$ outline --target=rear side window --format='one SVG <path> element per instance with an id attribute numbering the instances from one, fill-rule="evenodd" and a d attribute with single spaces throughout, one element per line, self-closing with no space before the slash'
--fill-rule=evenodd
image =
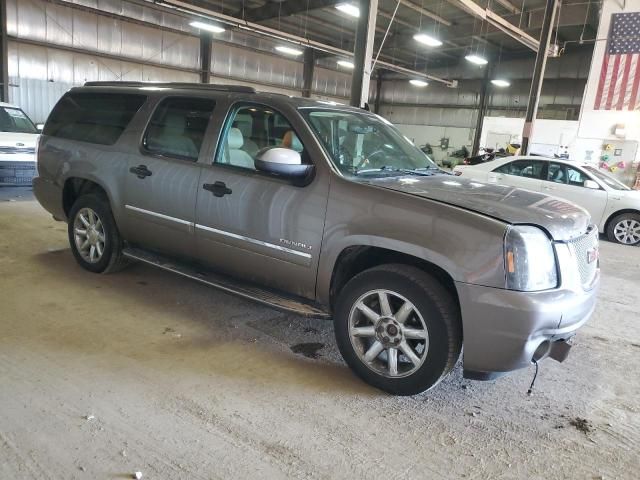
<path id="1" fill-rule="evenodd" d="M 50 115 L 42 134 L 55 137 L 104 145 L 113 145 L 120 137 L 136 113 L 144 103 L 147 97 L 143 95 L 106 93 L 91 93 L 84 92 L 66 94 L 57 104 Z"/>
<path id="2" fill-rule="evenodd" d="M 530 160 L 517 160 L 503 165 L 493 170 L 495 172 L 528 178 L 538 179 L 542 179 L 542 172 L 544 165 L 542 161 Z"/>
<path id="3" fill-rule="evenodd" d="M 147 152 L 191 161 L 197 161 L 209 120 L 215 106 L 215 101 L 210 99 L 194 98 L 169 98 L 162 101 L 156 109 L 147 128 L 143 141 L 143 147 Z"/>

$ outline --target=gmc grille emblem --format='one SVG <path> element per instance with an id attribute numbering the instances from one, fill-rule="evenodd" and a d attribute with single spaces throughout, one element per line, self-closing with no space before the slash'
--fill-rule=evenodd
<path id="1" fill-rule="evenodd" d="M 587 263 L 591 264 L 592 263 L 598 259 L 599 255 L 598 249 L 597 248 L 593 248 L 587 251 Z"/>

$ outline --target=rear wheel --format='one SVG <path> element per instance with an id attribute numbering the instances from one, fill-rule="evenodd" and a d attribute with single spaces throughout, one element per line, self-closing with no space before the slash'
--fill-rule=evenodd
<path id="1" fill-rule="evenodd" d="M 68 234 L 71 249 L 76 260 L 86 270 L 96 273 L 105 273 L 120 270 L 127 262 L 122 255 L 122 241 L 113 218 L 108 201 L 103 195 L 91 193 L 80 196 L 74 203 L 69 213 Z"/>
<path id="2" fill-rule="evenodd" d="M 640 244 L 640 214 L 634 213 L 624 213 L 613 218 L 609 223 L 607 229 L 607 236 L 610 241 L 628 245 L 636 245 Z"/>
<path id="3" fill-rule="evenodd" d="M 369 384 L 395 395 L 412 395 L 431 388 L 450 372 L 459 357 L 461 346 L 460 314 L 456 303 L 449 292 L 435 279 L 419 269 L 403 265 L 383 265 L 361 273 L 348 282 L 339 296 L 336 306 L 334 320 L 337 343 L 344 359 L 356 374 Z"/>

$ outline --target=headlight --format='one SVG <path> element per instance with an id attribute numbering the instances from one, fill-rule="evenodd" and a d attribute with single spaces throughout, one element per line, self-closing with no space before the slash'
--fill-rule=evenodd
<path id="1" fill-rule="evenodd" d="M 508 228 L 505 238 L 504 248 L 505 254 L 506 288 L 521 291 L 536 291 L 549 289 L 557 287 L 558 279 L 556 261 L 552 244 L 548 237 L 541 229 L 531 226 L 514 226 Z"/>

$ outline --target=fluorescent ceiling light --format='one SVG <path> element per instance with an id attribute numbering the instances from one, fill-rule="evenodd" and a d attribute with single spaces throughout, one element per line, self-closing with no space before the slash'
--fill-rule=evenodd
<path id="1" fill-rule="evenodd" d="M 359 17 L 360 13 L 358 6 L 348 3 L 342 3 L 337 5 L 336 4 L 335 8 L 344 13 L 350 16 L 357 17 L 355 18 Z"/>
<path id="2" fill-rule="evenodd" d="M 443 45 L 442 41 L 439 40 L 427 34 L 422 33 L 418 33 L 413 36 L 414 40 L 415 40 L 420 43 L 424 44 L 431 47 L 437 47 Z"/>
<path id="3" fill-rule="evenodd" d="M 489 61 L 482 57 L 474 54 L 469 54 L 464 58 L 468 61 L 475 64 L 480 65 L 486 65 Z"/>
<path id="4" fill-rule="evenodd" d="M 338 65 L 346 68 L 352 69 L 354 68 L 354 64 L 352 62 L 344 60 L 341 60 L 337 61 L 337 63 Z"/>
<path id="5" fill-rule="evenodd" d="M 508 87 L 510 86 L 510 82 L 506 80 L 500 79 L 493 79 L 495 80 L 491 80 L 491 83 L 496 86 L 501 87 Z"/>
<path id="6" fill-rule="evenodd" d="M 426 81 L 418 79 L 412 79 L 408 82 L 411 84 L 418 87 L 425 87 L 429 84 Z"/>
<path id="7" fill-rule="evenodd" d="M 190 26 L 203 30 L 205 30 L 214 33 L 221 33 L 225 31 L 226 30 L 222 27 L 217 25 L 209 24 L 198 21 L 194 21 L 190 23 Z"/>
<path id="8" fill-rule="evenodd" d="M 303 51 L 298 49 L 293 48 L 286 46 L 276 46 L 275 49 L 280 52 L 285 54 L 298 56 L 299 55 L 303 54 Z"/>

